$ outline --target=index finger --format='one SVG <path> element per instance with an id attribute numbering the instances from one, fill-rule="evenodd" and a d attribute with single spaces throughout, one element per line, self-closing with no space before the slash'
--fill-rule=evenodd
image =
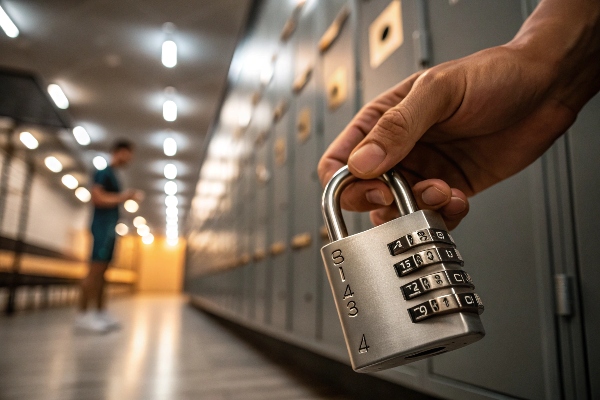
<path id="1" fill-rule="evenodd" d="M 334 141 L 330 145 L 323 155 L 318 166 L 318 174 L 323 187 L 330 180 L 334 173 L 342 167 L 347 164 L 349 156 L 354 149 L 368 134 L 373 128 L 384 113 L 391 108 L 397 105 L 407 95 L 415 81 L 424 72 L 422 71 L 412 75 L 387 91 L 383 93 L 363 107 Z"/>

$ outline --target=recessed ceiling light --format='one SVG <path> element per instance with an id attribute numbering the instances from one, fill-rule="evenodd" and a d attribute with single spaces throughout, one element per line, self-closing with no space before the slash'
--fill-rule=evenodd
<path id="1" fill-rule="evenodd" d="M 173 164 L 170 163 L 170 164 L 165 165 L 164 170 L 164 174 L 165 178 L 170 179 L 175 179 L 177 176 L 177 167 Z"/>
<path id="2" fill-rule="evenodd" d="M 168 195 L 165 199 L 165 205 L 168 207 L 176 207 L 178 204 L 178 200 L 176 196 L 172 195 Z"/>
<path id="3" fill-rule="evenodd" d="M 177 192 L 177 184 L 173 181 L 169 181 L 165 183 L 164 190 L 167 195 L 175 195 Z"/>
<path id="4" fill-rule="evenodd" d="M 79 186 L 79 182 L 78 181 L 74 176 L 70 174 L 65 174 L 61 179 L 62 183 L 68 188 L 71 189 L 75 189 Z"/>
<path id="5" fill-rule="evenodd" d="M 104 170 L 108 165 L 107 161 L 104 157 L 100 156 L 95 156 L 92 161 L 94 166 L 97 170 Z"/>
<path id="6" fill-rule="evenodd" d="M 115 228 L 116 233 L 121 236 L 126 236 L 129 230 L 129 229 L 127 225 L 123 223 L 118 223 Z"/>
<path id="7" fill-rule="evenodd" d="M 168 237 L 167 240 L 167 244 L 170 246 L 176 246 L 178 244 L 179 238 L 177 237 Z"/>
<path id="8" fill-rule="evenodd" d="M 131 199 L 124 201 L 124 209 L 130 213 L 134 213 L 138 211 L 139 207 L 138 203 L 135 201 Z"/>
<path id="9" fill-rule="evenodd" d="M 2 7 L 1 5 L 0 7 L 0 27 L 5 31 L 6 35 L 12 38 L 16 38 L 19 34 L 19 30 Z"/>
<path id="10" fill-rule="evenodd" d="M 168 40 L 163 43 L 162 48 L 162 62 L 164 66 L 168 68 L 172 68 L 177 65 L 177 47 L 176 43 L 171 40 Z"/>
<path id="11" fill-rule="evenodd" d="M 172 100 L 166 100 L 163 104 L 163 118 L 167 121 L 171 122 L 176 120 L 177 118 L 177 107 L 176 103 Z"/>
<path id="12" fill-rule="evenodd" d="M 178 220 L 178 219 L 177 215 L 167 215 L 166 220 L 167 223 L 173 222 L 177 222 Z"/>
<path id="13" fill-rule="evenodd" d="M 91 140 L 89 135 L 87 131 L 81 126 L 76 126 L 73 130 L 73 134 L 77 142 L 81 145 L 86 146 L 90 144 Z"/>
<path id="14" fill-rule="evenodd" d="M 167 217 L 171 217 L 176 216 L 174 217 L 178 216 L 178 208 L 176 207 L 167 207 L 166 209 L 166 213 Z"/>
<path id="15" fill-rule="evenodd" d="M 168 156 L 174 156 L 177 152 L 177 144 L 175 140 L 173 138 L 169 137 L 164 140 L 163 146 L 164 154 Z"/>
<path id="16" fill-rule="evenodd" d="M 141 226 L 137 227 L 137 231 L 138 235 L 143 236 L 144 236 L 150 233 L 150 228 L 146 225 L 139 225 Z"/>
<path id="17" fill-rule="evenodd" d="M 91 199 L 91 195 L 89 191 L 85 188 L 84 187 L 80 187 L 75 190 L 75 196 L 81 201 L 85 203 L 89 202 Z"/>
<path id="18" fill-rule="evenodd" d="M 146 224 L 146 220 L 145 218 L 141 216 L 138 216 L 134 218 L 133 223 L 134 227 L 138 228 L 139 226 L 144 225 Z"/>
<path id="19" fill-rule="evenodd" d="M 37 148 L 39 145 L 39 143 L 35 137 L 29 132 L 23 131 L 25 132 L 21 132 L 19 137 L 21 142 L 28 148 L 32 150 Z"/>
<path id="20" fill-rule="evenodd" d="M 69 102 L 66 96 L 60 87 L 56 84 L 50 84 L 48 87 L 48 92 L 58 108 L 67 109 L 69 106 Z"/>
<path id="21" fill-rule="evenodd" d="M 149 234 L 145 235 L 142 237 L 142 241 L 143 243 L 148 245 L 153 243 L 154 240 L 154 236 L 152 234 L 148 233 Z"/>
<path id="22" fill-rule="evenodd" d="M 63 167 L 62 164 L 56 157 L 52 156 L 47 156 L 44 161 L 47 168 L 53 172 L 57 173 L 61 171 L 62 171 Z"/>

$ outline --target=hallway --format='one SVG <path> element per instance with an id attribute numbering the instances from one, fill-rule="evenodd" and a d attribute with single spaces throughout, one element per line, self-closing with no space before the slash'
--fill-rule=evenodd
<path id="1" fill-rule="evenodd" d="M 344 399 L 332 389 L 318 384 L 307 384 L 308 379 L 294 374 L 269 360 L 266 356 L 206 315 L 188 306 L 183 297 L 173 296 L 135 296 L 112 301 L 111 310 L 123 323 L 124 329 L 100 336 L 73 332 L 72 325 L 75 309 L 65 308 L 18 314 L 12 318 L 0 317 L 0 400 L 107 399 L 208 399 L 212 400 L 261 399 Z"/>

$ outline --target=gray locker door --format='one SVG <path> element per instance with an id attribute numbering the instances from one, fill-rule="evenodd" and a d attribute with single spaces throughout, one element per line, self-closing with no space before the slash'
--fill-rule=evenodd
<path id="1" fill-rule="evenodd" d="M 583 319 L 585 340 L 584 348 L 579 351 L 587 355 L 584 361 L 587 365 L 587 385 L 589 385 L 589 398 L 600 398 L 600 345 L 598 341 L 600 334 L 600 293 L 597 288 L 600 281 L 600 269 L 595 254 L 600 236 L 597 231 L 600 221 L 600 208 L 597 203 L 600 193 L 599 155 L 600 143 L 600 95 L 597 96 L 583 109 L 568 135 L 568 141 L 572 181 L 571 196 L 573 204 L 573 211 L 575 234 L 573 238 L 567 236 L 566 240 L 576 240 L 577 264 L 579 274 L 578 281 L 581 309 L 579 318 Z"/>
<path id="2" fill-rule="evenodd" d="M 417 2 L 413 0 L 406 1 L 373 0 L 366 2 L 360 2 L 359 33 L 360 56 L 362 84 L 361 88 L 363 105 L 369 102 L 383 92 L 394 86 L 418 70 L 418 40 L 413 39 L 414 32 L 419 32 Z M 427 366 L 427 361 L 421 361 L 397 368 L 393 372 L 394 379 L 403 384 L 415 385 L 422 380 L 422 376 Z M 372 227 L 368 213 L 361 213 L 361 229 L 368 229 Z"/>
<path id="3" fill-rule="evenodd" d="M 490 391 L 486 394 L 493 397 L 493 392 L 530 399 L 559 398 L 560 394 L 552 297 L 550 290 L 553 274 L 548 261 L 550 239 L 546 230 L 545 202 L 541 161 L 537 162 L 522 172 L 471 199 L 471 213 L 453 234 L 465 261 L 465 270 L 473 276 L 477 292 L 482 298 L 486 308 L 482 318 L 487 334 L 483 340 L 457 351 L 431 358 L 431 382 L 444 386 L 440 389 L 460 398 L 467 395 L 460 390 L 457 382 L 465 382 L 474 386 L 462 388 L 467 392 L 478 393 L 482 387 Z M 493 1 L 460 0 L 456 2 L 428 1 L 433 61 L 437 63 L 465 56 L 481 49 L 505 43 L 513 37 L 523 22 L 521 2 L 501 0 Z"/>
<path id="4" fill-rule="evenodd" d="M 350 121 L 357 111 L 356 62 L 356 46 L 355 35 L 357 12 L 352 1 L 337 0 L 318 3 L 319 14 L 323 18 L 318 32 L 322 35 L 333 22 L 343 7 L 349 7 L 350 13 L 338 36 L 329 48 L 321 54 L 320 89 L 324 105 L 323 126 L 324 150 L 331 143 Z M 322 328 L 322 335 L 323 341 L 340 350 L 340 354 L 345 352 L 345 344 L 339 319 L 331 293 L 331 288 L 325 278 L 322 283 L 323 297 Z M 356 233 L 359 229 L 359 213 L 344 213 L 345 220 L 349 233 Z"/>
<path id="5" fill-rule="evenodd" d="M 292 304 L 292 283 L 290 278 L 291 268 L 291 254 L 289 249 L 290 233 L 290 226 L 289 222 L 291 209 L 289 192 L 290 184 L 290 145 L 292 136 L 293 120 L 290 116 L 290 109 L 293 109 L 293 98 L 291 94 L 291 90 L 293 75 L 293 52 L 292 45 L 288 42 L 282 44 L 277 57 L 273 79 L 270 85 L 273 104 L 277 110 L 283 105 L 282 114 L 274 124 L 273 135 L 273 145 L 270 149 L 273 153 L 273 194 L 272 227 L 273 234 L 272 245 L 285 245 L 285 250 L 281 253 L 272 256 L 273 268 L 273 274 L 271 322 L 274 327 L 281 329 L 288 329 L 291 323 L 289 310 Z"/>
<path id="6" fill-rule="evenodd" d="M 322 222 L 320 207 L 320 197 L 321 189 L 316 170 L 319 157 L 318 141 L 316 136 L 317 120 L 317 89 L 314 68 L 316 67 L 317 45 L 318 38 L 316 28 L 318 14 L 316 7 L 307 7 L 301 15 L 296 32 L 292 40 L 295 53 L 295 67 L 296 99 L 294 109 L 290 109 L 290 117 L 295 121 L 290 141 L 292 169 L 292 207 L 290 211 L 292 218 L 292 232 L 293 296 L 292 327 L 294 334 L 308 340 L 314 340 L 316 336 L 317 322 L 317 284 L 318 271 L 322 266 L 318 257 L 320 241 L 318 237 L 318 232 Z"/>

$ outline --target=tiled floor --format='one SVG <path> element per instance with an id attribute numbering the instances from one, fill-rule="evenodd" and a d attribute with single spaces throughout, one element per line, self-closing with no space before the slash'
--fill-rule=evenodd
<path id="1" fill-rule="evenodd" d="M 75 400 L 114 399 L 216 399 L 220 400 L 285 399 L 343 399 L 333 389 L 317 384 L 309 385 L 304 377 L 295 375 L 275 364 L 254 348 L 239 339 L 213 320 L 186 305 L 182 298 L 163 296 L 137 296 L 113 301 L 110 310 L 124 322 L 123 330 L 99 336 L 77 333 L 72 330 L 73 309 L 53 309 L 19 314 L 10 318 L 0 316 L 0 400 L 71 399 Z"/>

